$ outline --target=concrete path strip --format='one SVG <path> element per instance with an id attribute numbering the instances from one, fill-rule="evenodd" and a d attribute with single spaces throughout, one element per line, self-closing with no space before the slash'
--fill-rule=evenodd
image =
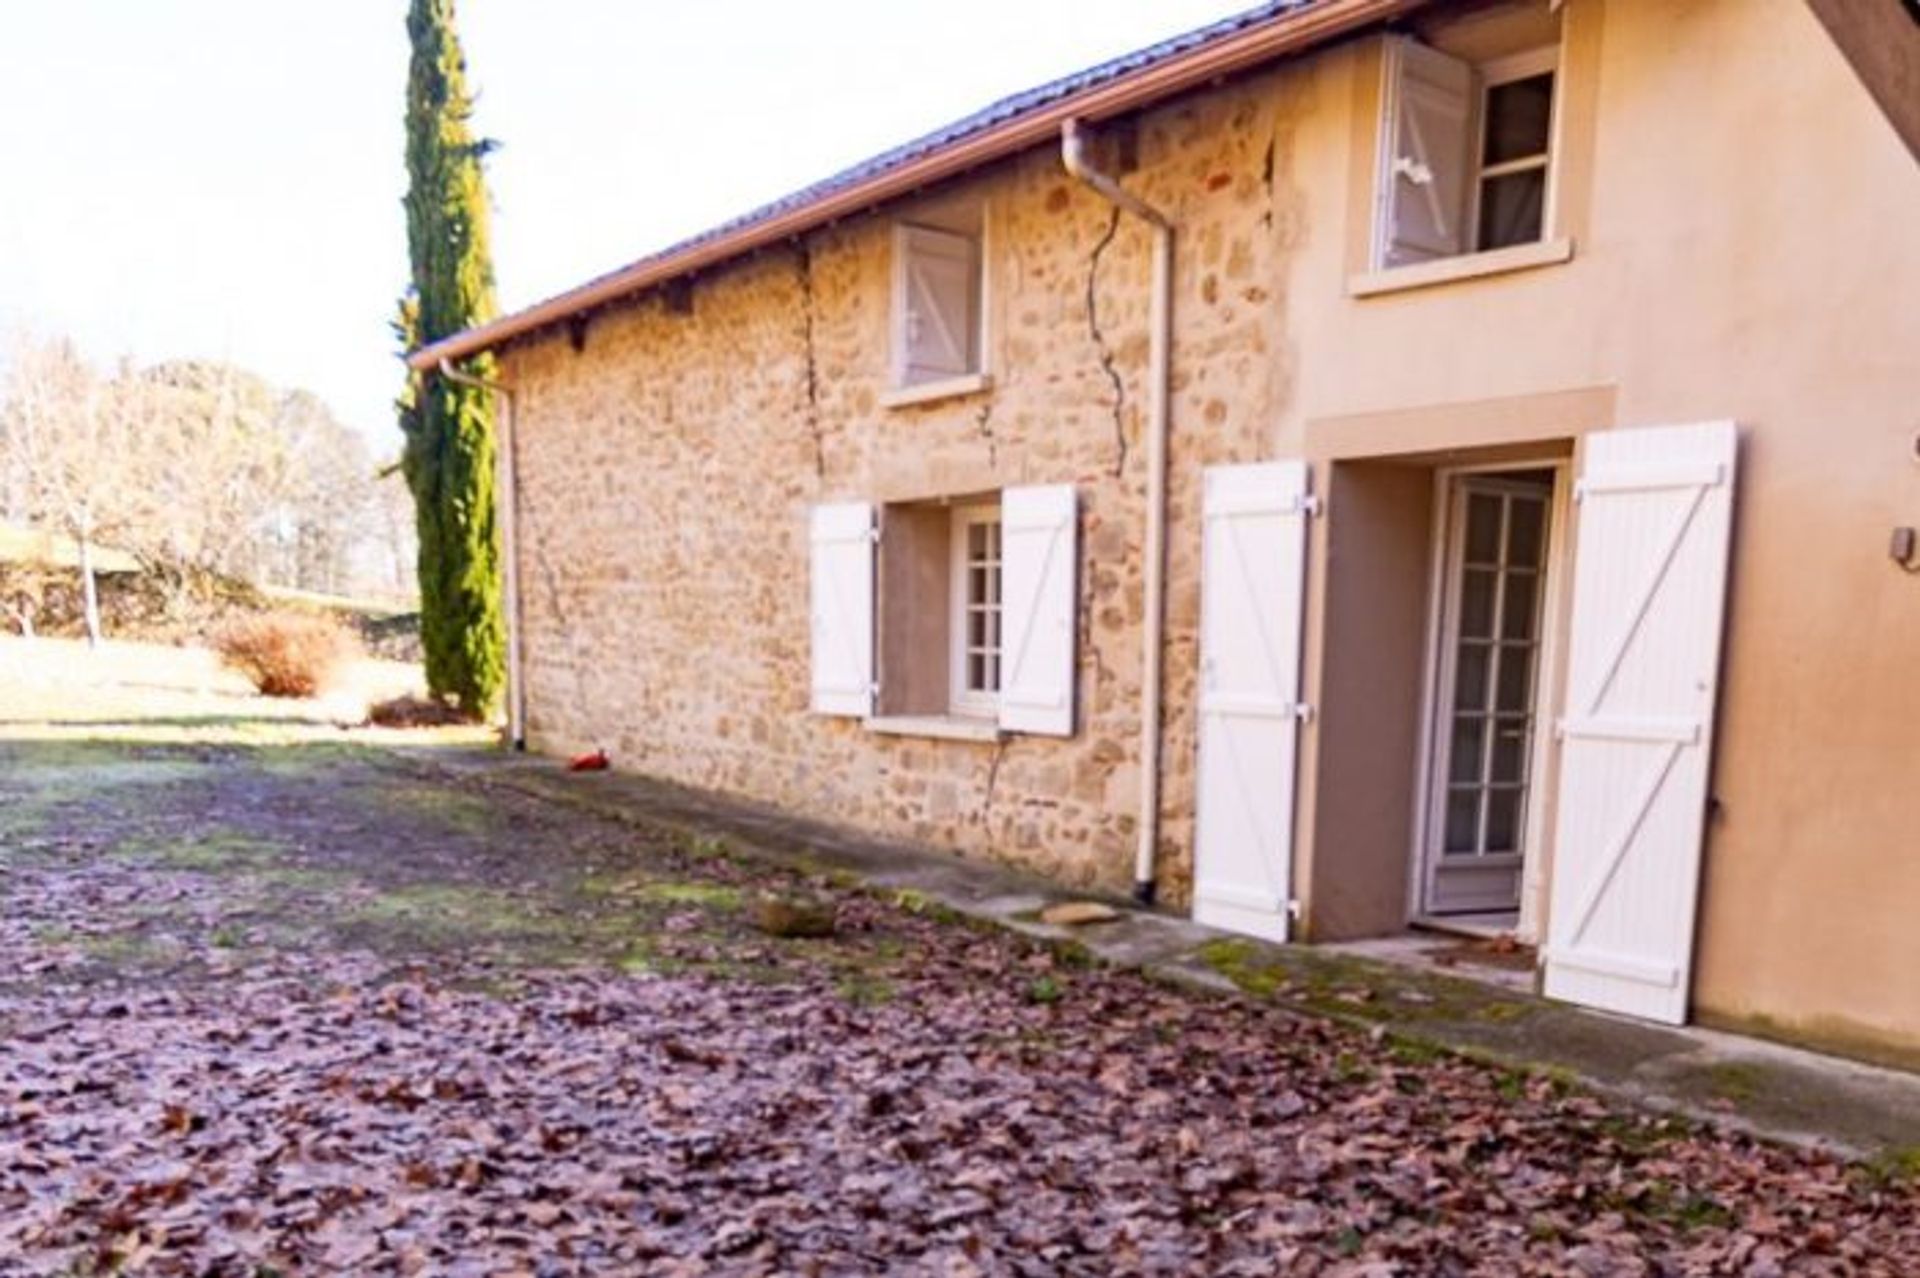
<path id="1" fill-rule="evenodd" d="M 1505 984 L 1474 981 L 1418 958 L 1393 961 L 1320 947 L 1274 945 L 1223 932 L 1171 914 L 1140 910 L 1117 898 L 1095 900 L 1115 916 L 1094 926 L 1047 923 L 1048 909 L 1091 901 L 1091 895 L 1019 869 L 860 835 L 749 803 L 623 773 L 568 774 L 556 760 L 497 751 L 406 746 L 396 752 L 448 774 L 572 805 L 594 814 L 698 837 L 722 838 L 738 852 L 802 866 L 870 889 L 914 895 L 970 919 L 1086 951 L 1100 960 L 1200 990 L 1249 995 L 1299 1012 L 1372 1027 L 1376 1034 L 1413 1046 L 1464 1052 L 1510 1067 L 1555 1072 L 1608 1096 L 1797 1144 L 1812 1144 L 1905 1167 L 1920 1167 L 1920 1076 L 1699 1028 L 1664 1028 L 1547 1001 Z"/>

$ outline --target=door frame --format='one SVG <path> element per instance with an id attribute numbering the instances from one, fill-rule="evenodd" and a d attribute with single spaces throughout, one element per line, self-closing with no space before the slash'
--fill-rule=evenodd
<path id="1" fill-rule="evenodd" d="M 1543 574 L 1533 739 L 1529 760 L 1529 790 L 1523 837 L 1519 913 L 1514 935 L 1524 943 L 1537 944 L 1544 932 L 1557 754 L 1557 725 L 1564 701 L 1565 603 L 1570 554 L 1574 457 L 1556 456 L 1435 467 L 1425 643 L 1421 687 L 1421 717 L 1407 889 L 1408 919 L 1445 923 L 1445 916 L 1430 916 L 1426 908 L 1434 818 L 1435 755 L 1443 710 L 1439 703 L 1450 655 L 1445 633 L 1453 537 L 1453 485 L 1459 477 L 1545 470 L 1552 473 Z"/>

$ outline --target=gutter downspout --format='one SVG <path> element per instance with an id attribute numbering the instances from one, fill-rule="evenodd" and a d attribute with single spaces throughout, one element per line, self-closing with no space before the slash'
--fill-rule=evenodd
<path id="1" fill-rule="evenodd" d="M 1159 830 L 1166 503 L 1174 225 L 1166 215 L 1120 186 L 1116 180 L 1091 166 L 1084 154 L 1085 137 L 1078 119 L 1069 119 L 1061 124 L 1062 160 L 1065 171 L 1120 209 L 1146 222 L 1153 231 L 1147 438 L 1147 469 L 1140 753 L 1141 781 L 1133 896 L 1142 905 L 1153 905 L 1156 895 L 1156 861 Z"/>
<path id="2" fill-rule="evenodd" d="M 508 742 L 514 751 L 525 751 L 525 683 L 522 663 L 520 594 L 517 549 L 517 505 L 513 391 L 509 386 L 455 369 L 448 358 L 438 360 L 438 371 L 451 381 L 495 394 L 502 405 L 499 436 L 496 442 L 496 482 L 499 494 L 497 504 L 503 562 L 502 578 L 507 634 L 507 692 Z"/>

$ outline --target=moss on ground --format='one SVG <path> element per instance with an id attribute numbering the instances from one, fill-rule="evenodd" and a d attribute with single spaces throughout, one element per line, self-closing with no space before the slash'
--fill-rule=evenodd
<path id="1" fill-rule="evenodd" d="M 1193 957 L 1246 993 L 1339 1020 L 1404 1024 L 1459 1022 L 1510 1023 L 1524 1021 L 1539 1011 L 1536 1003 L 1454 977 L 1427 973 L 1350 955 L 1272 946 L 1241 938 L 1217 938 L 1198 947 Z"/>
<path id="2" fill-rule="evenodd" d="M 111 848 L 112 854 L 178 870 L 207 872 L 252 871 L 269 866 L 284 854 L 282 846 L 272 841 L 230 829 L 207 827 L 191 834 L 166 837 L 144 834 L 120 841 Z"/>
<path id="3" fill-rule="evenodd" d="M 1765 1081 L 1763 1071 L 1755 1065 L 1738 1062 L 1720 1062 L 1705 1067 L 1700 1074 L 1706 1088 L 1716 1097 L 1737 1104 L 1750 1102 L 1762 1092 Z"/>
<path id="4" fill-rule="evenodd" d="M 410 783 L 380 785 L 371 791 L 377 805 L 386 814 L 429 823 L 441 829 L 472 838 L 485 837 L 495 831 L 494 809 L 483 796 L 443 784 Z"/>

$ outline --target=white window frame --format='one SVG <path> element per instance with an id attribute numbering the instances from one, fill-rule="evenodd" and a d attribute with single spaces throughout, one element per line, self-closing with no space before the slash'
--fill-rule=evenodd
<path id="1" fill-rule="evenodd" d="M 933 221 L 899 220 L 893 226 L 888 338 L 889 342 L 887 387 L 880 396 L 883 407 L 899 407 L 986 389 L 990 382 L 987 366 L 989 296 L 987 263 L 989 247 L 989 228 L 985 208 L 981 208 L 977 229 L 959 229 Z M 970 367 L 956 375 L 913 381 L 907 377 L 909 264 L 912 253 L 912 237 L 918 231 L 965 238 L 972 243 L 972 299 L 974 310 Z"/>
<path id="2" fill-rule="evenodd" d="M 1419 763 L 1414 791 L 1413 836 L 1407 882 L 1407 912 L 1409 919 L 1426 920 L 1429 851 L 1435 837 L 1434 821 L 1444 819 L 1433 800 L 1437 781 L 1446 774 L 1436 772 L 1439 737 L 1447 711 L 1440 694 L 1452 686 L 1453 673 L 1446 610 L 1455 521 L 1451 497 L 1459 480 L 1474 476 L 1495 478 L 1513 471 L 1551 470 L 1554 475 L 1541 588 L 1542 623 L 1536 650 L 1536 728 L 1527 763 L 1531 793 L 1522 827 L 1521 900 L 1514 935 L 1523 943 L 1536 944 L 1543 934 L 1544 900 L 1550 868 L 1551 813 L 1557 800 L 1558 775 L 1556 738 L 1552 726 L 1562 709 L 1558 696 L 1565 657 L 1564 592 L 1570 589 L 1573 464 L 1569 457 L 1437 467 L 1433 479 L 1433 510 L 1421 700 L 1422 710 Z"/>
<path id="3" fill-rule="evenodd" d="M 1456 254 L 1415 263 L 1387 264 L 1387 255 L 1393 232 L 1395 131 L 1401 88 L 1396 77 L 1385 77 L 1376 132 L 1371 215 L 1365 270 L 1347 279 L 1346 291 L 1350 297 L 1365 298 L 1568 262 L 1574 257 L 1574 243 L 1560 232 L 1558 207 L 1565 97 L 1565 26 L 1558 41 L 1469 65 L 1475 78 L 1469 127 L 1474 149 L 1463 174 L 1466 187 L 1461 213 L 1466 244 L 1478 246 L 1481 179 L 1483 175 L 1485 93 L 1489 83 L 1504 83 L 1549 69 L 1554 75 L 1546 167 L 1547 175 L 1540 239 L 1490 251 L 1469 247 Z"/>
<path id="4" fill-rule="evenodd" d="M 1477 89 L 1471 134 L 1475 146 L 1468 176 L 1468 205 L 1466 225 L 1471 246 L 1462 256 L 1516 249 L 1550 241 L 1553 237 L 1559 148 L 1557 144 L 1563 85 L 1560 69 L 1560 49 L 1556 43 L 1474 65 Z M 1489 99 L 1492 89 L 1545 73 L 1553 75 L 1545 151 L 1488 166 L 1485 162 Z M 1539 169 L 1545 172 L 1540 233 L 1534 240 L 1492 249 L 1481 249 L 1481 195 L 1486 179 Z"/>
<path id="5" fill-rule="evenodd" d="M 976 503 L 953 508 L 950 529 L 950 583 L 949 634 L 950 710 L 954 715 L 991 718 L 998 713 L 999 692 L 969 688 L 967 677 L 967 659 L 969 655 L 967 624 L 970 611 L 976 606 L 969 593 L 970 576 L 969 533 L 971 527 L 990 524 L 998 528 L 1001 522 L 1001 506 L 989 503 Z M 996 559 L 995 585 L 1002 592 L 990 605 L 1004 618 L 1004 533 Z M 1003 659 L 1004 628 L 998 633 L 994 650 L 997 661 Z"/>

